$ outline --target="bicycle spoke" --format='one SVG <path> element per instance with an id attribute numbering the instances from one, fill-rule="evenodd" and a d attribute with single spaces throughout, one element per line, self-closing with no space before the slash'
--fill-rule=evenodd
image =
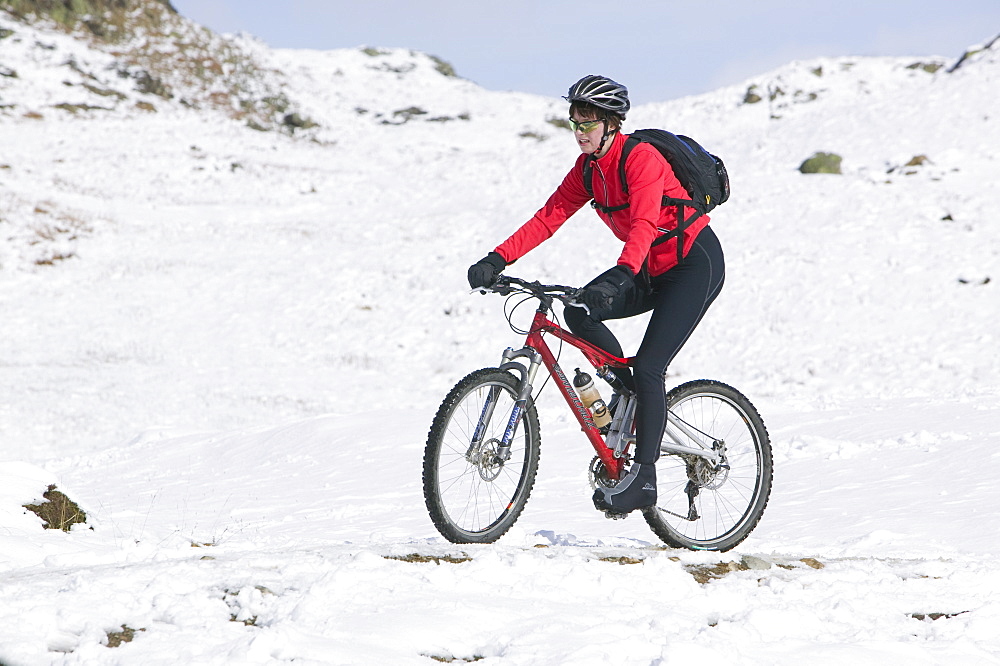
<path id="1" fill-rule="evenodd" d="M 457 542 L 493 540 L 508 528 L 522 508 L 533 481 L 538 455 L 537 417 L 532 406 L 525 412 L 510 444 L 508 460 L 500 462 L 498 457 L 501 446 L 501 438 L 507 427 L 516 399 L 515 382 L 511 374 L 498 370 L 483 370 L 471 375 L 457 385 L 443 405 L 432 427 L 425 459 L 425 498 L 436 526 L 446 537 Z M 473 442 L 477 431 L 482 438 Z"/>
<path id="2" fill-rule="evenodd" d="M 668 397 L 672 415 L 683 423 L 689 433 L 676 429 L 670 430 L 689 448 L 713 446 L 718 457 L 718 465 L 700 456 L 672 453 L 668 445 L 658 466 L 658 500 L 656 509 L 645 513 L 649 525 L 668 543 L 690 548 L 728 549 L 740 542 L 755 525 L 764 509 L 770 490 L 770 447 L 766 431 L 751 404 L 734 389 L 718 382 L 700 380 L 677 387 Z M 698 517 L 690 520 L 692 508 Z M 701 441 L 688 440 L 689 434 Z M 691 496 L 685 490 L 693 488 Z"/>

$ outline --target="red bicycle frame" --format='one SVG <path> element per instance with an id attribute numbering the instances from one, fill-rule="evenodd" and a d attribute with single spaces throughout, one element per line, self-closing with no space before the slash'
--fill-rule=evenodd
<path id="1" fill-rule="evenodd" d="M 595 369 L 602 373 L 608 368 L 619 368 L 630 367 L 634 358 L 622 358 L 612 355 L 564 329 L 547 317 L 547 309 L 543 304 L 536 312 L 525 342 L 525 348 L 536 351 L 576 417 L 581 427 L 606 469 L 608 476 L 617 481 L 621 476 L 625 460 L 624 456 L 616 457 L 614 450 L 607 445 L 601 432 L 594 422 L 591 413 L 582 403 L 543 337 L 547 333 L 552 335 L 580 350 Z"/>

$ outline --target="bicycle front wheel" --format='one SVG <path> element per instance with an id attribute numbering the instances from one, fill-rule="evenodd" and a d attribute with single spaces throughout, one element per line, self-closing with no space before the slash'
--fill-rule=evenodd
<path id="1" fill-rule="evenodd" d="M 669 423 L 666 428 L 685 445 L 714 447 L 718 455 L 718 464 L 713 464 L 704 457 L 673 453 L 665 446 L 675 442 L 665 434 L 662 453 L 657 465 L 657 505 L 643 511 L 646 521 L 657 535 L 670 546 L 699 550 L 727 551 L 745 539 L 758 523 L 767 504 L 772 483 L 772 457 L 768 434 L 761 418 L 749 400 L 733 387 L 713 380 L 697 380 L 677 386 L 667 394 L 668 411 L 680 421 L 681 429 Z"/>
<path id="2" fill-rule="evenodd" d="M 434 418 L 426 444 L 423 466 L 423 489 L 426 505 L 434 525 L 445 538 L 454 543 L 489 543 L 495 541 L 509 529 L 519 517 L 529 497 L 537 471 L 540 447 L 539 426 L 536 409 L 530 400 L 515 429 L 508 458 L 504 460 L 497 455 L 517 397 L 518 381 L 508 372 L 493 367 L 473 372 L 463 379 L 449 392 Z"/>

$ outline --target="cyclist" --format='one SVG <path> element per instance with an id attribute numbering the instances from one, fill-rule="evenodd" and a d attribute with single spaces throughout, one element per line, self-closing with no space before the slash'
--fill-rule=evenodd
<path id="1" fill-rule="evenodd" d="M 473 289 L 491 285 L 504 268 L 546 240 L 574 213 L 591 200 L 583 179 L 585 161 L 591 156 L 593 201 L 608 208 L 628 204 L 627 208 L 599 215 L 624 246 L 615 266 L 601 273 L 587 284 L 581 296 L 586 308 L 567 307 L 563 316 L 573 333 L 617 356 L 624 356 L 620 343 L 604 322 L 653 311 L 634 363 L 634 376 L 627 369 L 615 371 L 627 390 L 637 394 L 635 458 L 627 474 L 614 488 L 598 488 L 592 499 L 599 510 L 623 513 L 656 504 L 656 463 L 666 423 L 665 373 L 669 364 L 687 340 L 723 286 L 725 270 L 722 248 L 704 215 L 683 231 L 683 260 L 678 263 L 677 238 L 652 246 L 661 229 L 677 228 L 677 207 L 661 205 L 663 197 L 689 198 L 666 159 L 651 145 L 640 142 L 627 157 L 625 169 L 629 192 L 626 196 L 619 178 L 619 162 L 626 137 L 620 130 L 631 105 L 626 87 L 604 76 L 588 75 L 573 84 L 564 98 L 569 102 L 570 123 L 582 155 L 541 209 L 500 245 L 468 269 L 468 280 Z"/>

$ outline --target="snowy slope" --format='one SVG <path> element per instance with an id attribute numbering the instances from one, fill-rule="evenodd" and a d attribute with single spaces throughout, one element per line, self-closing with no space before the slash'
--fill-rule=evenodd
<path id="1" fill-rule="evenodd" d="M 722 555 L 663 550 L 641 520 L 606 521 L 589 506 L 584 443 L 553 394 L 540 398 L 544 454 L 535 491 L 518 525 L 496 545 L 455 548 L 438 537 L 423 508 L 419 471 L 424 437 L 437 404 L 452 383 L 518 342 L 503 320 L 502 299 L 467 293 L 464 270 L 532 214 L 570 166 L 576 153 L 567 131 L 547 122 L 566 113 L 561 99 L 489 91 L 441 71 L 440 60 L 406 50 L 273 51 L 250 39 L 213 36 L 255 63 L 258 90 L 280 90 L 314 128 L 257 132 L 224 110 L 180 103 L 201 93 L 174 80 L 174 98 L 150 97 L 115 72 L 115 56 L 44 27 L 30 27 L 0 16 L 0 73 L 0 136 L 0 313 L 0 663 L 434 663 L 431 658 L 502 663 L 999 663 L 995 522 L 1000 502 L 1000 360 L 995 330 L 1000 259 L 996 92 L 1000 87 L 1000 45 L 978 52 L 949 73 L 957 57 L 823 59 L 792 64 L 728 89 L 635 109 L 627 127 L 660 126 L 691 135 L 726 159 L 735 194 L 712 218 L 728 255 L 727 289 L 669 372 L 672 383 L 709 375 L 743 388 L 765 416 L 776 451 L 775 488 L 761 526 L 734 552 Z M 578 285 L 615 262 L 619 248 L 587 211 L 511 271 L 522 276 Z M 85 508 L 89 521 L 67 533 L 48 531 L 20 506 L 37 500 L 54 483 Z M 802 175 L 796 167 L 817 150 L 843 155 L 843 175 Z M 132 642 L 113 649 L 103 645 L 123 624 L 137 631 Z M 97 97 L 120 100 L 106 109 L 67 111 L 56 104 L 98 105 Z M 642 321 L 619 327 L 627 348 L 641 338 Z M 745 102 L 751 85 L 763 100 Z"/>

